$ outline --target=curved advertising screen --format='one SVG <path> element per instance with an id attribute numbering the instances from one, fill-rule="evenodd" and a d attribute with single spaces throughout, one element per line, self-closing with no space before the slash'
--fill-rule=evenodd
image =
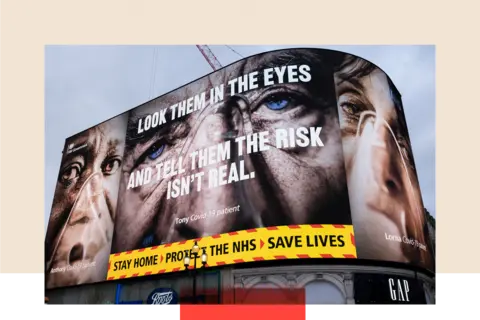
<path id="1" fill-rule="evenodd" d="M 290 49 L 264 53 L 243 59 L 66 140 L 46 241 L 46 278 L 47 288 L 179 271 L 184 269 L 184 258 L 196 242 L 201 249 L 196 266 L 201 266 L 200 254 L 204 251 L 208 256 L 208 267 L 269 260 L 294 259 L 364 259 L 402 262 L 434 270 L 434 261 L 400 95 L 387 75 L 370 62 L 345 53 L 318 49 Z"/>

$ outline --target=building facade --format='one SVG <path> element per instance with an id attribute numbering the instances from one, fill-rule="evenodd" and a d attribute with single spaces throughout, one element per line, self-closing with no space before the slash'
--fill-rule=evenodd
<path id="1" fill-rule="evenodd" d="M 146 304 L 151 292 L 159 288 L 170 289 L 179 295 L 179 303 L 237 304 L 248 303 L 263 303 L 263 301 L 253 301 L 248 298 L 250 291 L 260 290 L 261 294 L 274 290 L 285 296 L 285 303 L 327 304 L 435 304 L 435 278 L 429 274 L 397 267 L 354 265 L 312 265 L 297 265 L 238 268 L 229 267 L 212 270 L 199 269 L 196 276 L 196 291 L 197 301 L 193 300 L 193 275 L 185 272 L 175 275 L 154 276 L 141 279 L 132 279 L 47 290 L 49 304 L 112 304 L 133 303 Z M 403 289 L 403 295 L 398 293 L 398 279 L 409 284 Z M 296 293 L 300 292 L 301 298 L 287 296 L 289 291 Z M 393 279 L 393 286 L 389 286 L 389 279 Z M 392 297 L 391 289 L 394 293 Z"/>
<path id="2" fill-rule="evenodd" d="M 316 303 L 334 304 L 435 303 L 435 254 L 434 227 L 424 209 L 401 96 L 389 76 L 371 62 L 343 52 L 305 48 L 279 50 L 248 57 L 66 139 L 46 239 L 46 286 L 49 303 L 149 303 L 153 302 L 208 303 Z"/>

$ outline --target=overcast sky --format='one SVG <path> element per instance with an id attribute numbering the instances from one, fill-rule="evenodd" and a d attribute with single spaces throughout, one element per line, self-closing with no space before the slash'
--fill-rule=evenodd
<path id="1" fill-rule="evenodd" d="M 196 47 L 192 46 L 47 46 L 45 52 L 45 231 L 50 212 L 64 144 L 66 138 L 137 106 L 155 97 L 163 94 L 211 72 L 212 69 Z M 425 206 L 435 217 L 436 213 L 435 202 L 435 46 L 307 46 L 313 47 L 333 49 L 355 54 L 374 63 L 384 70 L 392 79 L 402 96 L 423 198 Z M 210 46 L 222 65 L 226 65 L 244 57 L 266 51 L 297 46 Z"/>

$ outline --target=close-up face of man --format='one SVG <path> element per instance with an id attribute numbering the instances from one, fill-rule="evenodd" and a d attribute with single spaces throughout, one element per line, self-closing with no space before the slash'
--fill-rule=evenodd
<path id="1" fill-rule="evenodd" d="M 113 231 L 113 223 L 115 216 L 124 145 L 127 115 L 122 115 L 88 130 L 67 140 L 66 149 L 63 154 L 60 171 L 55 192 L 52 210 L 46 236 L 47 287 L 53 287 L 79 284 L 104 280 L 106 275 Z"/>
<path id="2" fill-rule="evenodd" d="M 416 174 L 407 129 L 402 112 L 400 98 L 386 74 L 374 65 L 362 59 L 347 55 L 343 63 L 336 74 L 337 97 L 348 182 L 349 196 L 359 258 L 413 263 L 432 268 L 432 260 L 424 230 L 425 218 L 418 180 Z"/>
<path id="3" fill-rule="evenodd" d="M 178 241 L 233 231 L 266 226 L 313 223 L 351 224 L 349 203 L 336 104 L 333 70 L 327 61 L 326 53 L 297 50 L 268 53 L 245 59 L 134 110 L 130 114 L 119 201 L 112 252 L 118 252 L 140 248 L 145 238 L 153 237 L 156 244 Z M 192 175 L 190 153 L 230 141 L 230 159 L 204 167 L 200 170 L 205 172 L 202 191 L 196 192 L 196 185 L 191 184 L 189 195 L 167 199 L 168 181 Z M 310 66 L 311 82 L 288 82 L 286 74 L 276 84 L 231 95 L 227 82 L 256 70 L 261 75 L 264 68 L 270 68 L 302 64 Z M 203 92 L 207 92 L 207 103 L 205 108 L 141 134 L 137 131 L 139 119 Z M 281 148 L 275 148 L 275 129 L 322 127 L 320 136 L 324 146 L 316 146 Z M 182 157 L 186 172 L 172 177 L 165 177 L 142 186 L 127 188 L 131 173 L 149 167 L 153 169 L 152 176 L 157 176 L 156 164 L 178 159 Z M 241 160 L 244 164 L 246 174 L 254 173 L 254 178 L 208 189 L 208 169 L 226 164 L 228 169 L 232 163 L 238 166 Z M 236 147 L 235 138 L 265 131 L 269 133 L 268 151 L 247 154 L 244 146 L 242 156 Z M 239 211 L 184 223 L 178 222 L 195 214 L 200 215 L 211 210 L 221 210 L 237 206 Z M 224 97 L 220 101 L 210 104 L 209 89 L 225 84 Z M 258 83 L 263 83 L 260 76 Z"/>

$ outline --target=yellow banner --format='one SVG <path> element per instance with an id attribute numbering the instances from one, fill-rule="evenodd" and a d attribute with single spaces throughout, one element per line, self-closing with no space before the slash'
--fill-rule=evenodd
<path id="1" fill-rule="evenodd" d="M 212 267 L 246 262 L 291 259 L 322 258 L 356 258 L 356 253 L 353 226 L 349 225 L 293 225 L 252 229 L 227 233 L 203 238 L 184 241 L 114 254 L 110 256 L 107 280 L 112 280 L 180 271 L 185 270 L 184 261 L 185 256 L 190 254 L 195 240 L 200 248 L 196 264 L 197 268 L 202 267 L 201 256 L 204 248 L 208 258 L 206 267 Z M 189 265 L 191 269 L 194 265 L 193 258 Z"/>

